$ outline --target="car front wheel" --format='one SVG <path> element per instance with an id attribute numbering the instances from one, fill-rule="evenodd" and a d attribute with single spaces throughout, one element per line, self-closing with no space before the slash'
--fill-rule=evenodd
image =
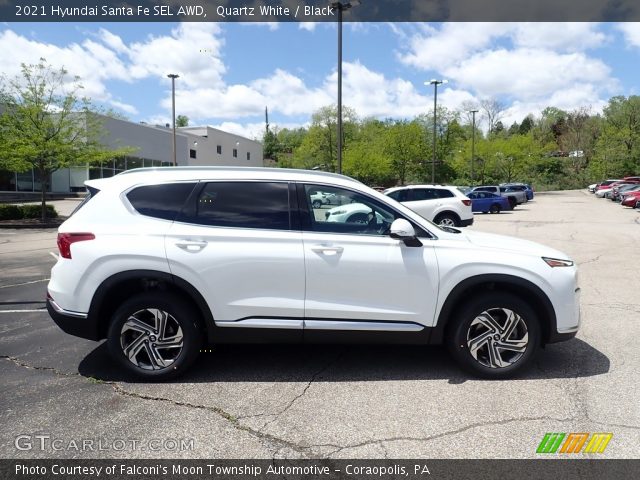
<path id="1" fill-rule="evenodd" d="M 114 314 L 109 328 L 107 341 L 109 351 L 113 358 L 127 370 L 141 378 L 159 380 L 164 380 L 178 376 L 190 366 L 199 353 L 202 337 L 198 324 L 200 316 L 195 308 L 179 296 L 165 292 L 150 292 L 137 295 L 126 301 Z"/>
<path id="2" fill-rule="evenodd" d="M 537 316 L 528 304 L 512 294 L 500 292 L 493 292 L 472 299 L 456 312 L 447 338 L 448 348 L 457 362 L 466 370 L 478 376 L 491 379 L 500 379 L 514 376 L 532 360 L 540 342 L 540 328 Z"/>

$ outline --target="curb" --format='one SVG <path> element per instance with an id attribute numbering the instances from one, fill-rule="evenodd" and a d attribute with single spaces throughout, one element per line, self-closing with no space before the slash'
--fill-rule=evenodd
<path id="1" fill-rule="evenodd" d="M 0 230 L 5 229 L 57 229 L 61 224 L 0 224 Z"/>

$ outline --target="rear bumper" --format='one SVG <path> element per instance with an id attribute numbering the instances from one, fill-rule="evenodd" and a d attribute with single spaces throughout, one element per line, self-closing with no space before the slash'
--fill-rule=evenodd
<path id="1" fill-rule="evenodd" d="M 46 304 L 47 310 L 50 316 L 57 325 L 65 332 L 71 335 L 91 340 L 99 340 L 100 338 L 96 322 L 89 319 L 86 314 L 66 311 L 57 305 L 53 300 L 49 298 Z"/>
<path id="2" fill-rule="evenodd" d="M 474 222 L 474 218 L 473 216 L 469 219 L 461 219 L 460 226 L 462 227 L 471 226 Z"/>

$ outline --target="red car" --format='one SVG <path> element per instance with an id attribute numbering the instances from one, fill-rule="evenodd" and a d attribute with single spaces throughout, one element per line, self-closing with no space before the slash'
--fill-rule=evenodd
<path id="1" fill-rule="evenodd" d="M 595 190 L 596 192 L 603 189 L 607 189 L 611 188 L 611 184 L 615 183 L 616 182 L 620 182 L 623 180 L 617 179 L 610 179 L 602 182 L 597 185 Z"/>
<path id="2" fill-rule="evenodd" d="M 640 201 L 640 191 L 633 191 L 635 192 L 630 192 L 625 194 L 621 203 L 624 206 L 635 208 L 637 203 Z"/>

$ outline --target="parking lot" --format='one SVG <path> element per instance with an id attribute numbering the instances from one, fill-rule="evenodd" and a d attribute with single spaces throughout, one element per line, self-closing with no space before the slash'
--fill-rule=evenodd
<path id="1" fill-rule="evenodd" d="M 286 457 L 387 458 L 531 458 L 546 432 L 612 432 L 613 437 L 601 458 L 640 458 L 640 404 L 637 391 L 640 384 L 640 300 L 637 268 L 640 262 L 640 212 L 597 199 L 585 191 L 547 192 L 512 212 L 476 216 L 472 229 L 510 235 L 547 244 L 569 254 L 579 265 L 583 324 L 575 340 L 546 347 L 528 373 L 515 380 L 493 382 L 474 379 L 460 371 L 443 348 L 392 346 L 222 346 L 203 353 L 198 365 L 177 381 L 163 384 L 140 383 L 112 367 L 104 345 L 65 335 L 51 320 L 44 309 L 45 286 L 56 250 L 54 230 L 0 230 L 0 389 L 0 458 L 76 457 L 257 458 Z M 73 441 L 95 440 L 94 448 L 73 448 Z M 50 440 L 33 440 L 41 434 Z"/>

